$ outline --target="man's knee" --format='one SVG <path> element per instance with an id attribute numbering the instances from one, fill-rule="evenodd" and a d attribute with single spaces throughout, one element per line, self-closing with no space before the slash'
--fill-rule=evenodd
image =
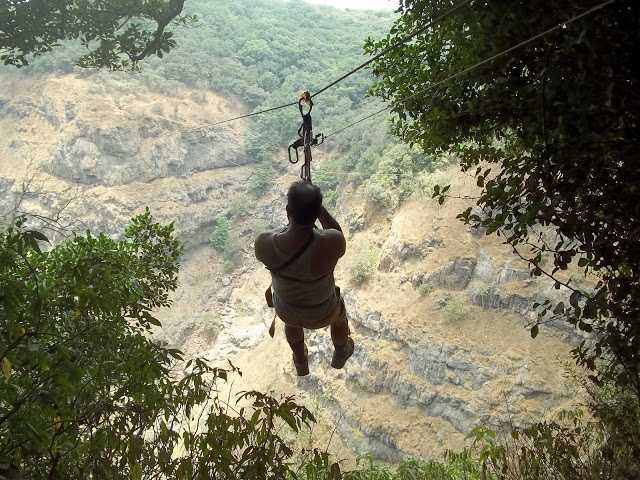
<path id="1" fill-rule="evenodd" d="M 301 327 L 286 325 L 285 323 L 285 335 L 287 340 L 290 345 L 298 344 L 304 341 L 304 331 Z"/>
<path id="2" fill-rule="evenodd" d="M 346 344 L 351 333 L 349 328 L 346 313 L 343 306 L 343 310 L 333 323 L 331 325 L 331 334 L 332 340 L 335 346 L 341 346 Z"/>

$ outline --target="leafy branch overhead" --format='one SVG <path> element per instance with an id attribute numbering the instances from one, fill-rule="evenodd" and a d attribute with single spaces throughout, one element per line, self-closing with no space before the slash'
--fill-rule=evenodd
<path id="1" fill-rule="evenodd" d="M 174 237 L 173 226 L 156 224 L 148 211 L 134 218 L 120 241 L 104 235 L 78 235 L 43 250 L 39 246 L 48 239 L 37 231 L 27 230 L 23 220 L 0 234 L 0 478 L 6 478 L 6 469 L 20 472 L 7 478 L 51 478 L 150 479 L 154 478 L 261 479 L 287 478 L 293 451 L 282 436 L 287 429 L 296 433 L 316 422 L 312 414 L 289 397 L 276 398 L 257 392 L 242 392 L 233 399 L 218 394 L 229 375 L 241 373 L 233 366 L 228 369 L 214 368 L 198 357 L 184 363 L 181 352 L 155 343 L 149 335 L 153 327 L 161 324 L 154 316 L 156 309 L 170 306 L 170 294 L 177 286 L 178 261 L 183 247 Z"/>
<path id="2" fill-rule="evenodd" d="M 172 50 L 176 45 L 172 32 L 166 29 L 172 24 L 186 24 L 194 21 L 195 17 L 182 15 L 185 0 L 54 0 L 50 1 L 36 0 L 6 0 L 0 6 L 0 59 L 4 65 L 27 66 L 32 58 L 46 53 L 68 40 L 78 40 L 89 52 L 79 58 L 77 64 L 82 67 L 95 68 L 107 68 L 112 70 L 135 69 L 140 61 L 152 55 L 160 57 Z"/>
<path id="3" fill-rule="evenodd" d="M 555 287 L 573 293 L 568 306 L 541 305 L 543 315 L 561 315 L 582 330 L 595 332 L 592 345 L 584 344 L 575 351 L 579 361 L 590 368 L 600 359 L 606 373 L 623 384 L 633 384 L 640 394 L 640 173 L 637 165 L 640 152 L 640 98 L 637 93 L 640 80 L 633 61 L 640 56 L 640 7 L 636 1 L 622 0 L 606 3 L 593 0 L 531 1 L 504 2 L 493 0 L 485 2 L 474 1 L 404 46 L 389 53 L 373 65 L 378 81 L 371 91 L 389 101 L 396 116 L 393 130 L 407 142 L 421 146 L 426 152 L 456 151 L 463 171 L 474 174 L 481 192 L 477 205 L 459 215 L 463 221 L 500 236 L 532 267 L 533 274 L 549 276 Z M 451 1 L 402 0 L 401 16 L 387 38 L 365 44 L 369 54 L 375 54 L 451 7 Z M 566 279 L 569 266 L 598 281 L 594 291 L 585 291 Z M 483 62 L 535 36 L 534 40 L 493 61 Z M 441 202 L 447 197 L 446 187 L 434 192 Z M 548 34 L 536 38 L 543 31 L 561 25 Z M 466 69 L 477 64 L 483 65 L 471 71 Z"/>

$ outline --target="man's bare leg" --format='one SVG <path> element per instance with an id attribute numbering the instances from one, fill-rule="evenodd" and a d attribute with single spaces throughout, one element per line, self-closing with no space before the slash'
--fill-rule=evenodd
<path id="1" fill-rule="evenodd" d="M 333 356 L 331 364 L 333 368 L 339 369 L 343 367 L 346 362 L 351 356 L 354 350 L 354 344 L 353 340 L 350 336 L 350 332 L 345 305 L 341 298 L 340 305 L 341 309 L 337 319 L 330 326 L 331 335 L 335 350 Z"/>
<path id="2" fill-rule="evenodd" d="M 285 324 L 285 334 L 287 341 L 291 348 L 293 353 L 293 361 L 298 376 L 304 376 L 309 374 L 307 350 L 304 341 L 304 330 L 302 327 Z"/>

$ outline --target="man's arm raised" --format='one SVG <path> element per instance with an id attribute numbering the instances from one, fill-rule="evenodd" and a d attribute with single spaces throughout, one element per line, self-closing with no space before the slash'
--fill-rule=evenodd
<path id="1" fill-rule="evenodd" d="M 318 218 L 324 230 L 325 229 L 333 229 L 343 232 L 339 224 L 329 213 L 323 206 L 320 214 Z"/>
<path id="2" fill-rule="evenodd" d="M 341 228 L 339 224 L 334 217 L 330 215 L 326 209 L 323 206 L 321 212 L 318 218 L 324 230 L 337 252 L 338 259 L 345 254 L 346 248 L 346 241 Z"/>

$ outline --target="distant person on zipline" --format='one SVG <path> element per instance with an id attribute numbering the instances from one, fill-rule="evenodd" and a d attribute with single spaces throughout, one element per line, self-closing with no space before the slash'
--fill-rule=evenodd
<path id="1" fill-rule="evenodd" d="M 346 243 L 341 227 L 322 205 L 322 193 L 318 187 L 304 181 L 292 183 L 288 191 L 286 209 L 289 222 L 288 227 L 259 234 L 255 242 L 255 255 L 271 272 L 272 286 L 266 293 L 268 306 L 273 306 L 278 317 L 284 322 L 286 338 L 293 352 L 293 360 L 298 376 L 309 374 L 307 349 L 304 342 L 304 329 L 319 329 L 329 326 L 332 340 L 335 349 L 331 364 L 333 368 L 341 369 L 354 351 L 354 343 L 350 335 L 344 302 L 334 280 L 334 270 L 338 261 L 345 253 Z M 322 230 L 313 227 L 317 219 L 321 222 Z M 273 336 L 273 324 L 270 332 Z"/>

